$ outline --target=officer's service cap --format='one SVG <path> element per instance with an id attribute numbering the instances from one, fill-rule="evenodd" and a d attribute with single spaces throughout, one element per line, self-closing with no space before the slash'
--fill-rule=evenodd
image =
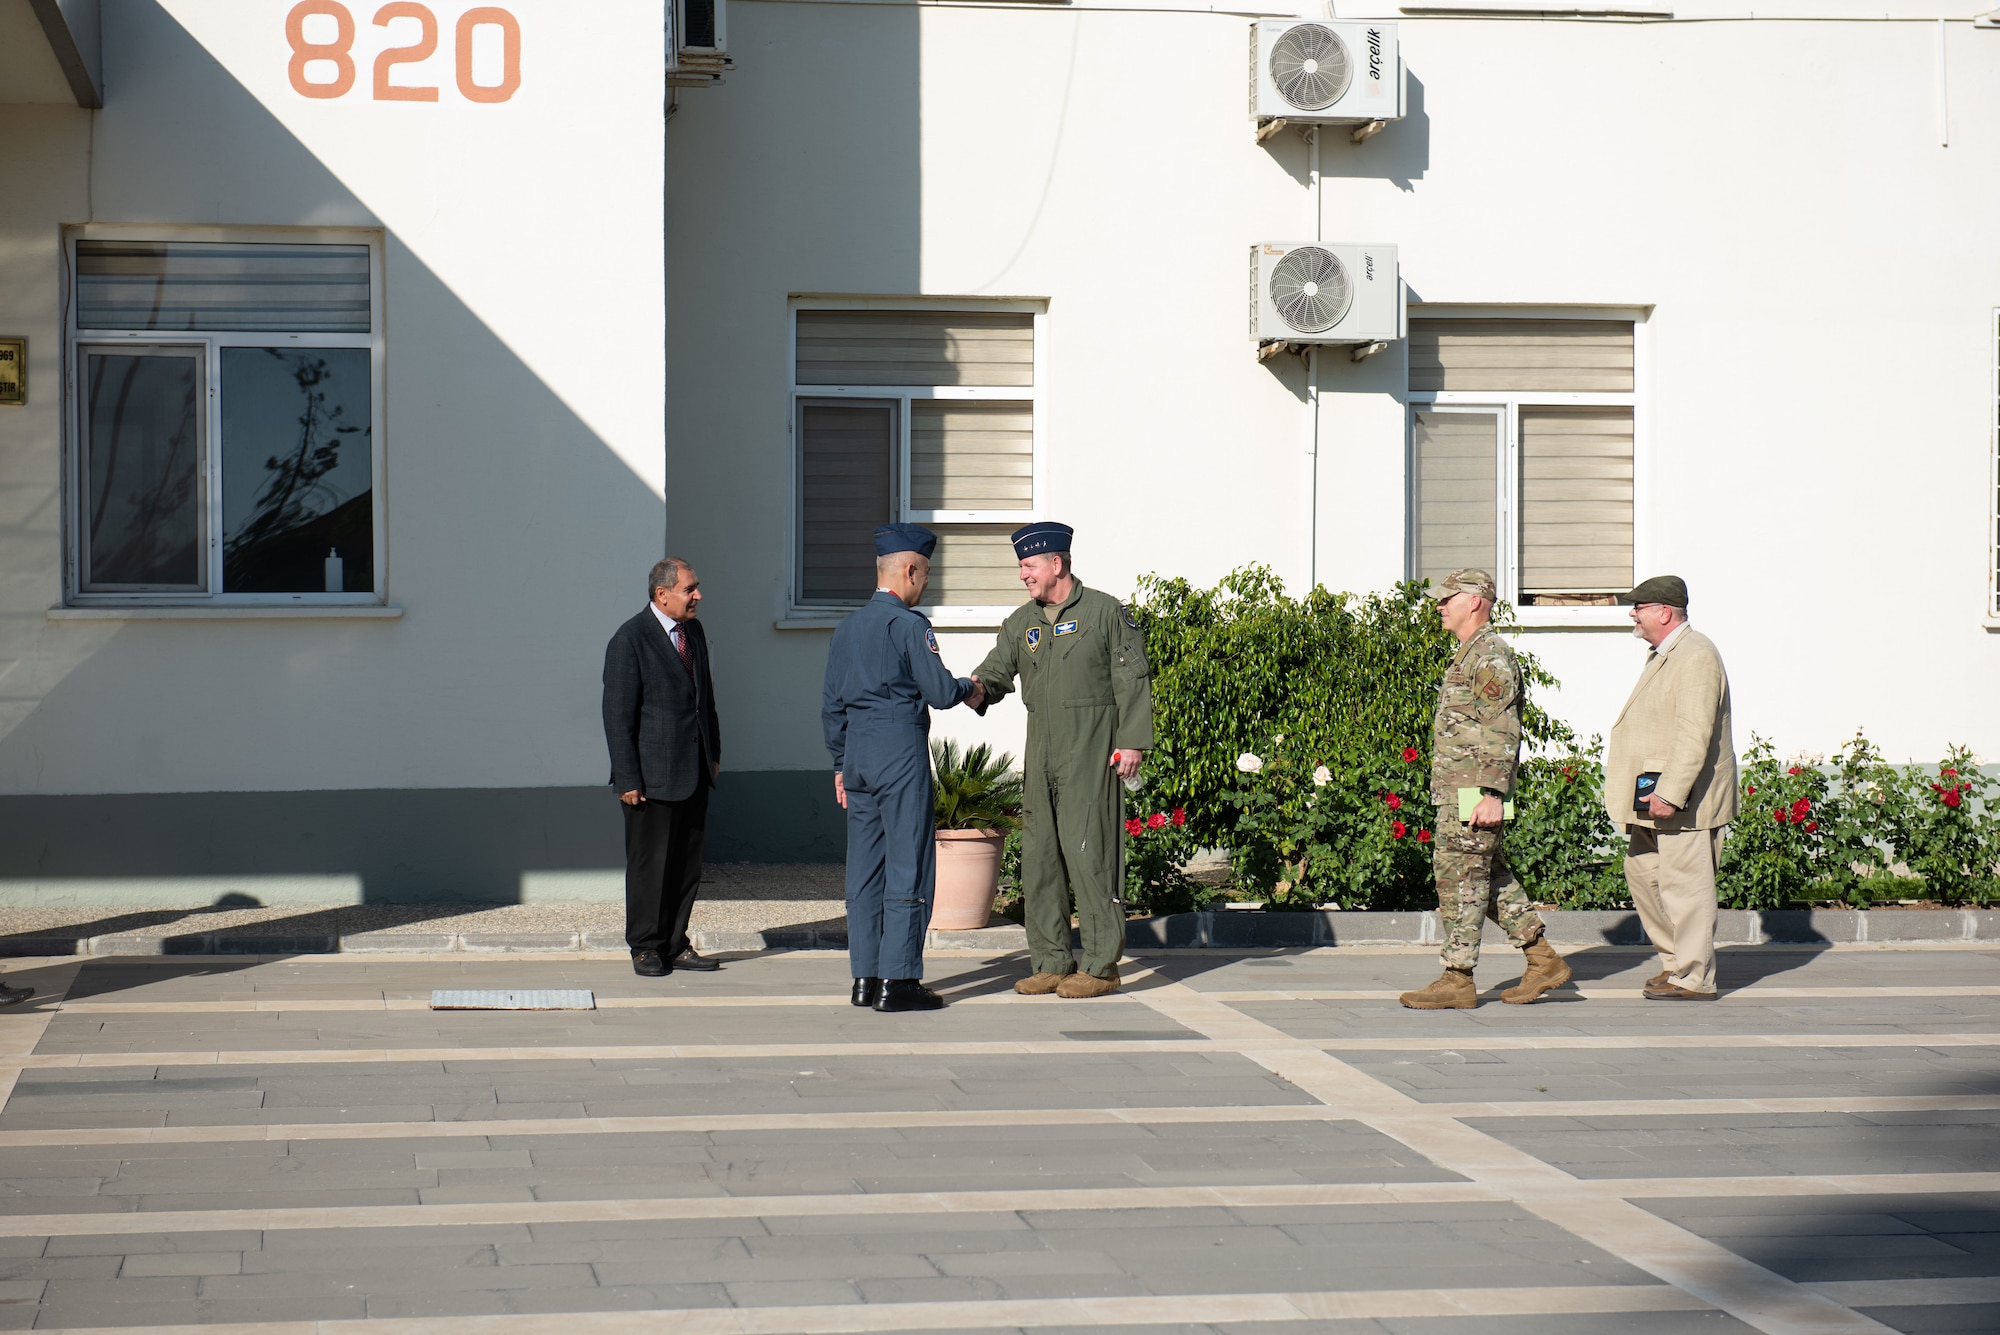
<path id="1" fill-rule="evenodd" d="M 1665 575 L 1652 577 L 1638 585 L 1627 594 L 1621 595 L 1619 602 L 1632 605 L 1649 604 L 1662 604 L 1686 610 L 1689 601 L 1687 587 L 1683 579 L 1677 576 Z"/>
<path id="2" fill-rule="evenodd" d="M 1490 603 L 1496 599 L 1496 587 L 1493 577 L 1486 571 L 1474 568 L 1465 568 L 1453 572 L 1440 583 L 1434 595 L 1435 599 L 1440 602 L 1459 592 L 1469 593 L 1484 599 Z"/>
<path id="3" fill-rule="evenodd" d="M 938 540 L 934 533 L 918 524 L 894 523 L 875 528 L 873 535 L 878 557 L 894 555 L 903 552 L 914 552 L 927 558 L 932 555 Z"/>
<path id="4" fill-rule="evenodd" d="M 1044 521 L 1024 526 L 1010 534 L 1017 559 L 1023 559 L 1037 554 L 1066 553 L 1070 551 L 1074 528 L 1060 523 Z"/>

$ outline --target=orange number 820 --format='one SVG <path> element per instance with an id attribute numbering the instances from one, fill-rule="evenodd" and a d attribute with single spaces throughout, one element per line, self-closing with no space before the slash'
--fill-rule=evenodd
<path id="1" fill-rule="evenodd" d="M 352 89 L 357 73 L 352 53 L 357 28 L 351 11 L 337 0 L 300 0 L 286 16 L 285 31 L 292 54 L 287 69 L 292 88 L 303 97 L 325 100 L 339 98 Z M 462 96 L 476 103 L 507 102 L 520 87 L 521 33 L 516 17 L 503 8 L 489 6 L 469 9 L 457 21 L 455 35 L 456 84 Z M 385 49 L 377 55 L 373 71 L 373 100 L 436 102 L 437 88 L 394 84 L 389 79 L 395 65 L 425 60 L 437 50 L 438 22 L 432 10 L 412 0 L 393 0 L 375 12 L 373 26 L 387 27 L 396 18 L 415 18 L 420 26 L 417 40 L 405 46 Z M 473 81 L 473 36 L 481 25 L 497 28 L 501 37 L 501 78 L 497 84 L 483 85 Z M 332 42 L 306 41 L 305 21 L 314 15 L 333 19 L 336 28 Z M 333 79 L 317 83 L 307 78 L 308 64 L 325 61 L 334 67 Z"/>

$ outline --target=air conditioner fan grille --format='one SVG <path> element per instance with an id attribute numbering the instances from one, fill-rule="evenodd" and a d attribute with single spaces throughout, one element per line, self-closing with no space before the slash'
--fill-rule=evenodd
<path id="1" fill-rule="evenodd" d="M 1286 253 L 1272 268 L 1269 284 L 1270 297 L 1279 315 L 1290 328 L 1300 333 L 1317 334 L 1332 328 L 1346 316 L 1352 304 L 1353 288 L 1347 269 L 1332 252 L 1317 246 L 1301 246 Z"/>
<path id="2" fill-rule="evenodd" d="M 1333 30 L 1320 24 L 1303 23 L 1284 30 L 1273 43 L 1268 63 L 1271 77 L 1278 92 L 1288 104 L 1303 111 L 1323 110 L 1338 101 L 1350 87 L 1354 68 L 1346 45 Z"/>

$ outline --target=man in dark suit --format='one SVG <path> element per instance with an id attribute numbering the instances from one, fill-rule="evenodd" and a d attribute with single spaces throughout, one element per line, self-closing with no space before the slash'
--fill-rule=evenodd
<path id="1" fill-rule="evenodd" d="M 675 969 L 706 971 L 720 966 L 693 951 L 686 932 L 702 871 L 702 850 L 709 795 L 720 769 L 719 731 L 705 631 L 695 617 L 701 596 L 697 574 L 685 559 L 669 558 L 654 565 L 649 576 L 649 606 L 620 627 L 607 646 L 603 678 L 603 719 L 611 763 L 611 784 L 623 804 L 626 856 L 627 939 L 636 974 L 661 977 Z"/>

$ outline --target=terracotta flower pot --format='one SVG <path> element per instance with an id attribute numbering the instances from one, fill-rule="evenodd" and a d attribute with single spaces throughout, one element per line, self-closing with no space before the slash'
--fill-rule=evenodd
<path id="1" fill-rule="evenodd" d="M 946 931 L 982 929 L 988 925 L 998 890 L 1000 861 L 1005 840 L 1003 832 L 987 830 L 937 830 L 936 835 L 936 893 L 929 928 Z"/>

